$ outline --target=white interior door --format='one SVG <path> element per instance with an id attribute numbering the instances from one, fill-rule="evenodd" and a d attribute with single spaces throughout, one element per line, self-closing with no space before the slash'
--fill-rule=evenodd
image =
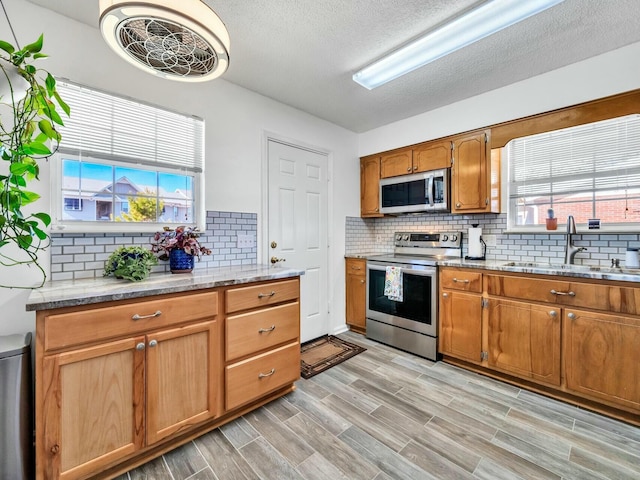
<path id="1" fill-rule="evenodd" d="M 268 260 L 282 266 L 302 269 L 306 272 L 301 279 L 301 341 L 304 342 L 328 333 L 328 155 L 282 143 L 268 139 L 268 199 L 267 244 L 264 251 Z"/>

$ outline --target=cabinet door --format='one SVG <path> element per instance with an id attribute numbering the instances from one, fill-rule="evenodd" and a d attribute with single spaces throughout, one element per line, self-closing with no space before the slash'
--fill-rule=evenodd
<path id="1" fill-rule="evenodd" d="M 459 139 L 454 142 L 454 148 L 452 174 L 452 213 L 469 212 L 480 212 L 489 211 L 490 207 L 488 177 L 487 152 L 488 145 L 484 133 L 471 136 Z"/>
<path id="2" fill-rule="evenodd" d="M 366 329 L 366 261 L 361 259 L 347 259 L 346 264 L 346 322 L 353 330 L 364 333 Z"/>
<path id="3" fill-rule="evenodd" d="M 42 438 L 37 437 L 38 466 L 39 476 L 47 478 L 75 479 L 103 470 L 105 466 L 111 464 L 143 447 L 144 441 L 143 427 L 144 395 L 144 337 L 117 341 L 90 348 L 85 348 L 43 358 L 43 388 L 47 393 L 43 399 L 42 418 L 37 419 L 43 429 Z"/>
<path id="4" fill-rule="evenodd" d="M 152 444 L 180 430 L 218 415 L 217 398 L 221 368 L 218 355 L 219 347 L 217 325 L 215 320 L 186 327 L 161 331 L 147 336 L 147 444 Z"/>
<path id="5" fill-rule="evenodd" d="M 385 178 L 403 175 L 406 175 L 413 172 L 412 149 L 406 149 L 401 151 L 388 154 L 381 156 L 381 163 L 380 178 Z"/>
<path id="6" fill-rule="evenodd" d="M 444 290 L 441 295 L 440 302 L 440 315 L 439 350 L 442 354 L 447 355 L 475 363 L 480 363 L 482 346 L 482 299 L 480 295 L 448 290 Z"/>
<path id="7" fill-rule="evenodd" d="M 422 172 L 430 170 L 448 168 L 451 166 L 451 141 L 446 141 L 430 142 L 424 145 L 418 146 L 413 149 L 413 172 Z"/>
<path id="8" fill-rule="evenodd" d="M 564 327 L 563 335 L 567 388 L 585 396 L 602 400 L 610 404 L 640 413 L 640 363 L 637 358 L 640 351 L 640 319 L 573 309 L 567 309 L 564 313 L 563 323 Z"/>
<path id="9" fill-rule="evenodd" d="M 560 386 L 560 358 L 560 308 L 507 300 L 489 299 L 488 339 L 488 362 L 490 367 L 504 371 L 523 378 Z"/>
<path id="10" fill-rule="evenodd" d="M 374 156 L 361 158 L 361 217 L 380 217 L 383 215 L 379 213 L 379 192 L 380 170 L 380 156 Z"/>

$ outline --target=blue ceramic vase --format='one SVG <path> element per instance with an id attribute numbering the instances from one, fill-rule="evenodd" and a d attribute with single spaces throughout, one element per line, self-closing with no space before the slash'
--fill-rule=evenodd
<path id="1" fill-rule="evenodd" d="M 181 249 L 172 249 L 169 256 L 170 269 L 172 273 L 189 273 L 193 271 L 194 265 L 194 256 L 186 253 Z"/>

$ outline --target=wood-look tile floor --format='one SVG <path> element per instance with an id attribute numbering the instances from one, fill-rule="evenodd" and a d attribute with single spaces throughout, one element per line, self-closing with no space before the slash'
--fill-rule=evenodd
<path id="1" fill-rule="evenodd" d="M 362 336 L 349 332 L 339 336 L 346 340 L 366 346 L 367 351 L 310 379 L 298 381 L 296 391 L 238 419 L 122 476 L 117 480 L 160 479 L 185 480 L 304 479 L 308 480 L 395 479 L 580 479 L 640 479 L 640 429 L 440 362 L 435 363 L 371 341 Z"/>

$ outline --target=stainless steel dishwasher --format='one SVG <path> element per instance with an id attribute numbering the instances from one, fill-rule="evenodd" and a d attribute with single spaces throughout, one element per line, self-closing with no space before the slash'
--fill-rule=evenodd
<path id="1" fill-rule="evenodd" d="M 33 407 L 31 357 L 31 333 L 0 336 L 0 479 L 25 480 L 33 479 L 34 473 L 33 428 Z"/>

